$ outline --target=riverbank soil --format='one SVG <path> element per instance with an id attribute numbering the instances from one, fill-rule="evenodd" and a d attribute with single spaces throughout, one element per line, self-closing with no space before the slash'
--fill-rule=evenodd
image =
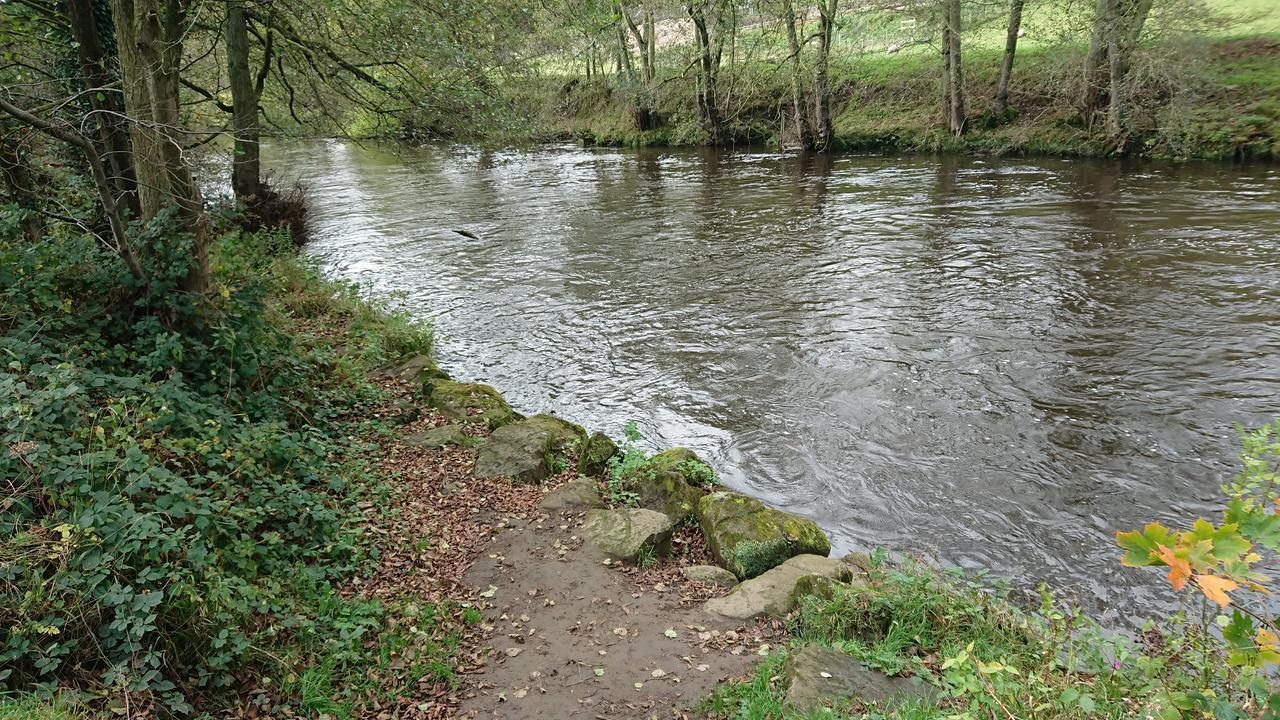
<path id="1" fill-rule="evenodd" d="M 460 637 L 454 686 L 424 684 L 383 711 L 394 717 L 686 718 L 690 708 L 724 679 L 741 676 L 777 642 L 783 627 L 774 621 L 738 623 L 716 620 L 702 609 L 702 601 L 728 590 L 683 578 L 680 566 L 710 563 L 710 555 L 692 527 L 677 531 L 672 555 L 645 569 L 610 561 L 579 539 L 584 513 L 581 509 L 543 510 L 539 506 L 547 492 L 578 476 L 572 466 L 541 485 L 518 485 L 505 478 L 476 478 L 473 472 L 477 451 L 467 448 L 424 449 L 405 442 L 408 437 L 450 422 L 434 410 L 413 408 L 418 417 L 384 438 L 379 466 L 392 489 L 386 501 L 362 504 L 370 533 L 383 537 L 380 570 L 351 589 L 390 602 L 445 601 L 481 616 Z M 410 384 L 395 380 L 383 384 L 392 397 L 384 411 L 391 416 L 413 402 Z M 467 429 L 478 437 L 487 434 L 477 423 Z"/>

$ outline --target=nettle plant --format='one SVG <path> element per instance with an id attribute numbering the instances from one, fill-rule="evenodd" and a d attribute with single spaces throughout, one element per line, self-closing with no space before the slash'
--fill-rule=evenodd
<path id="1" fill-rule="evenodd" d="M 1280 663 L 1280 635 L 1274 618 L 1260 607 L 1266 597 L 1272 595 L 1271 578 L 1258 570 L 1269 555 L 1273 562 L 1280 551 L 1280 419 L 1250 432 L 1241 428 L 1242 468 L 1233 481 L 1221 487 L 1228 500 L 1219 523 L 1199 518 L 1187 530 L 1177 531 L 1153 521 L 1140 531 L 1117 532 L 1117 543 L 1125 552 L 1120 563 L 1130 567 L 1165 567 L 1172 588 L 1200 606 L 1199 637 L 1201 692 L 1176 693 L 1168 699 L 1177 707 L 1219 713 L 1225 705 L 1255 700 L 1267 708 L 1269 717 L 1276 717 L 1280 701 L 1268 688 L 1274 666 Z"/>

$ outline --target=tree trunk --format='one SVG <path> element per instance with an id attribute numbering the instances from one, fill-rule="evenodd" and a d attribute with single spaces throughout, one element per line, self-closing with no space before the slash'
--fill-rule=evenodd
<path id="1" fill-rule="evenodd" d="M 1002 119 L 1008 114 L 1008 93 L 1020 29 L 1024 0 L 1011 0 L 1005 48 L 1001 70 L 994 99 L 996 115 Z"/>
<path id="2" fill-rule="evenodd" d="M 723 141 L 723 122 L 718 104 L 717 91 L 717 81 L 721 47 L 716 43 L 713 47 L 712 34 L 708 24 L 717 21 L 714 16 L 708 17 L 706 1 L 688 5 L 688 12 L 694 25 L 699 67 L 697 90 L 697 105 L 700 124 L 703 134 L 704 143 L 708 145 L 720 145 Z"/>
<path id="3" fill-rule="evenodd" d="M 182 43 L 188 29 L 186 0 L 110 0 L 117 33 L 126 108 L 131 125 L 131 136 L 141 215 L 144 220 L 151 220 L 165 207 L 176 206 L 181 227 L 189 234 L 192 245 L 190 264 L 180 288 L 190 292 L 203 292 L 209 287 L 207 249 L 209 235 L 200 189 L 194 179 L 182 145 L 183 133 L 179 108 L 179 72 L 182 61 Z"/>
<path id="4" fill-rule="evenodd" d="M 615 24 L 615 32 L 617 43 L 619 63 L 619 75 L 625 75 L 629 79 L 634 80 L 635 75 L 631 59 L 630 49 L 623 23 L 620 21 Z"/>
<path id="5" fill-rule="evenodd" d="M 9 134 L 9 128 L 5 127 L 0 134 L 0 175 L 3 179 L 6 192 L 12 203 L 27 213 L 19 223 L 23 238 L 29 245 L 38 242 L 43 236 L 43 223 L 37 211 L 39 207 L 30 168 L 18 142 Z"/>
<path id="6" fill-rule="evenodd" d="M 137 215 L 140 209 L 128 131 L 124 119 L 123 104 L 119 91 L 106 89 L 116 81 L 112 59 L 105 50 L 94 11 L 93 0 L 66 0 L 66 10 L 72 35 L 77 45 L 78 62 L 84 81 L 92 111 L 99 154 L 103 161 L 119 205 Z"/>
<path id="7" fill-rule="evenodd" d="M 1110 79 L 1110 94 L 1107 118 L 1107 133 L 1114 141 L 1119 139 L 1126 125 L 1125 115 L 1128 111 L 1128 76 L 1134 52 L 1152 5 L 1152 0 L 1108 0 L 1108 10 L 1113 17 L 1111 37 L 1108 44 Z"/>
<path id="8" fill-rule="evenodd" d="M 644 18 L 642 19 L 643 29 L 635 22 L 625 4 L 619 2 L 619 11 L 638 48 L 641 68 L 640 76 L 642 81 L 646 86 L 652 83 L 654 79 L 653 58 L 649 50 L 650 40 L 646 33 L 650 32 L 651 14 L 646 9 Z"/>
<path id="9" fill-rule="evenodd" d="M 232 186 L 237 202 L 244 205 L 261 191 L 259 104 L 259 96 L 249 64 L 249 40 L 244 0 L 231 0 L 228 5 L 225 34 L 229 77 L 233 103 L 232 122 L 234 141 L 232 164 Z"/>
<path id="10" fill-rule="evenodd" d="M 802 79 L 801 46 L 798 39 L 796 15 L 791 0 L 783 0 L 782 6 L 790 56 L 791 76 L 790 80 L 791 98 L 791 113 L 795 136 L 799 147 L 803 149 L 811 149 L 813 145 L 813 134 L 810 127 L 809 118 L 802 87 Z"/>
<path id="11" fill-rule="evenodd" d="M 960 0 L 946 0 L 946 20 L 944 32 L 944 51 L 946 55 L 944 63 L 944 80 L 946 109 L 944 113 L 948 131 L 958 137 L 963 133 L 966 120 L 961 51 L 961 13 Z"/>
<path id="12" fill-rule="evenodd" d="M 650 82 L 656 80 L 656 30 L 654 17 L 652 9 L 646 8 L 644 12 L 645 35 L 647 39 L 645 52 L 648 58 L 647 63 L 651 73 Z"/>
<path id="13" fill-rule="evenodd" d="M 950 38 L 951 31 L 946 23 L 944 19 L 941 42 L 942 68 L 942 81 L 941 85 L 942 93 L 941 100 L 943 124 L 948 129 L 952 127 L 951 84 Z"/>
<path id="14" fill-rule="evenodd" d="M 1084 91 L 1081 103 L 1081 112 L 1087 128 L 1093 126 L 1099 113 L 1107 104 L 1109 99 L 1107 94 L 1109 29 L 1108 24 L 1108 0 L 1096 0 L 1089 50 L 1086 58 L 1084 76 Z"/>
<path id="15" fill-rule="evenodd" d="M 1085 87 L 1081 111 L 1087 126 L 1093 128 L 1103 110 L 1107 109 L 1106 132 L 1114 138 L 1118 136 L 1124 124 L 1124 116 L 1127 111 L 1128 74 L 1133 56 L 1152 6 L 1152 0 L 1098 0 L 1095 10 L 1094 26 L 1085 71 Z"/>
<path id="16" fill-rule="evenodd" d="M 832 143 L 833 135 L 830 111 L 829 61 L 837 4 L 837 0 L 820 0 L 819 5 L 818 53 L 815 64 L 815 111 L 813 148 L 820 151 L 830 151 Z"/>

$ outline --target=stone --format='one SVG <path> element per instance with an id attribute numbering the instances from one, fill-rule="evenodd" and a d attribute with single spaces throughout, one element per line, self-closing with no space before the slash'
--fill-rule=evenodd
<path id="1" fill-rule="evenodd" d="M 611 558 L 628 562 L 636 562 L 649 552 L 656 558 L 670 553 L 673 524 L 667 516 L 655 511 L 639 508 L 606 509 L 589 510 L 581 532 L 585 542 L 599 549 Z"/>
<path id="2" fill-rule="evenodd" d="M 396 364 L 383 369 L 378 374 L 385 378 L 397 378 L 411 382 L 419 382 L 431 379 L 449 379 L 447 373 L 440 369 L 429 355 L 419 354 L 410 357 Z"/>
<path id="3" fill-rule="evenodd" d="M 563 457 L 566 452 L 578 453 L 586 440 L 585 430 L 569 422 L 547 415 L 538 416 L 503 425 L 492 432 L 478 454 L 474 472 L 477 477 L 493 477 L 506 476 L 519 483 L 539 483 L 557 472 L 556 460 Z"/>
<path id="4" fill-rule="evenodd" d="M 464 422 L 483 422 L 491 429 L 496 429 L 524 418 L 515 412 L 495 389 L 487 385 L 458 382 L 446 379 L 427 379 L 422 385 L 427 404 L 453 420 Z"/>
<path id="5" fill-rule="evenodd" d="M 695 513 L 700 499 L 705 494 L 704 490 L 689 485 L 678 470 L 660 465 L 654 466 L 646 463 L 629 478 L 627 484 L 637 496 L 637 504 L 641 507 L 664 513 L 677 523 Z"/>
<path id="6" fill-rule="evenodd" d="M 699 500 L 697 510 L 700 526 L 718 563 L 741 579 L 752 578 L 780 564 L 788 558 L 803 554 L 826 556 L 830 553 L 830 542 L 821 529 L 811 520 L 767 506 L 760 501 L 732 491 L 718 491 L 706 495 Z"/>
<path id="7" fill-rule="evenodd" d="M 594 480 L 584 477 L 579 477 L 548 493 L 540 503 L 539 507 L 545 511 L 571 510 L 593 508 L 604 508 L 605 504 L 598 491 Z"/>
<path id="8" fill-rule="evenodd" d="M 784 663 L 782 685 L 785 692 L 784 706 L 791 711 L 802 714 L 812 712 L 830 704 L 844 703 L 850 700 L 881 703 L 900 703 L 911 698 L 927 702 L 934 701 L 938 695 L 934 687 L 917 678 L 892 677 L 866 666 L 847 654 L 831 648 L 809 645 L 791 653 Z"/>
<path id="9" fill-rule="evenodd" d="M 683 447 L 674 447 L 661 452 L 648 459 L 645 464 L 650 468 L 674 470 L 679 473 L 686 483 L 696 488 L 713 489 L 718 486 L 718 479 L 708 463 L 704 461 L 692 451 Z"/>
<path id="10" fill-rule="evenodd" d="M 730 572 L 720 567 L 713 565 L 697 565 L 682 568 L 681 573 L 687 580 L 725 587 L 732 587 L 737 584 L 737 578 Z"/>
<path id="11" fill-rule="evenodd" d="M 407 399 L 402 399 L 395 404 L 395 414 L 386 416 L 386 420 L 389 424 L 398 425 L 404 425 L 414 422 L 422 416 L 421 409 L 417 404 Z"/>
<path id="12" fill-rule="evenodd" d="M 583 474 L 589 476 L 598 476 L 604 474 L 608 467 L 608 461 L 618 453 L 618 446 L 610 437 L 599 431 L 591 435 L 579 460 L 579 471 Z"/>
<path id="13" fill-rule="evenodd" d="M 861 552 L 851 552 L 842 557 L 841 560 L 855 570 L 856 573 L 868 573 L 872 568 L 873 564 L 869 554 Z"/>
<path id="14" fill-rule="evenodd" d="M 478 444 L 484 440 L 480 438 L 468 436 L 463 425 L 459 424 L 450 424 L 407 435 L 402 439 L 405 444 L 413 447 L 431 450 L 436 450 L 451 447 L 468 447 Z"/>
<path id="15" fill-rule="evenodd" d="M 729 618 L 743 620 L 764 616 L 782 618 L 794 609 L 800 596 L 796 591 L 797 585 L 805 578 L 812 576 L 829 578 L 835 581 L 846 582 L 853 578 L 853 573 L 849 566 L 835 559 L 814 555 L 798 555 L 787 560 L 780 565 L 758 576 L 741 583 L 725 596 L 708 600 L 703 607 L 710 612 Z"/>

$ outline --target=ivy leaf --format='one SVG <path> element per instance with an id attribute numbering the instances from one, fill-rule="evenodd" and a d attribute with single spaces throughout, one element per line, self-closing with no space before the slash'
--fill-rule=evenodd
<path id="1" fill-rule="evenodd" d="M 1219 576 L 1207 575 L 1195 575 L 1196 583 L 1207 598 L 1213 601 L 1223 608 L 1230 606 L 1231 601 L 1227 593 L 1238 588 L 1238 583 L 1233 580 Z"/>

